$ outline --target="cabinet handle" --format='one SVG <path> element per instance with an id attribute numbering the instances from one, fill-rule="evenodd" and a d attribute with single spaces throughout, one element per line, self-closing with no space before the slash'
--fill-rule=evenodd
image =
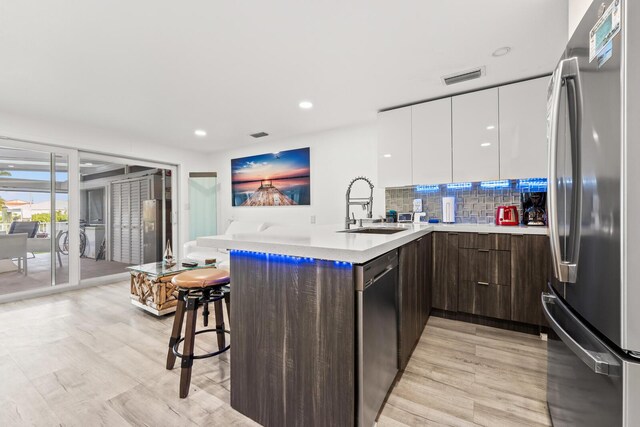
<path id="1" fill-rule="evenodd" d="M 487 282 L 478 281 L 477 284 L 480 285 L 487 286 L 490 284 Z"/>
<path id="2" fill-rule="evenodd" d="M 489 252 L 489 250 L 487 249 L 478 249 L 479 252 Z"/>

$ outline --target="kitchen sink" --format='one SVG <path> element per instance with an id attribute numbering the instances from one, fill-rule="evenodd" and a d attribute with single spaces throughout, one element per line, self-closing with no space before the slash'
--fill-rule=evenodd
<path id="1" fill-rule="evenodd" d="M 407 230 L 406 228 L 392 227 L 366 227 L 368 228 L 363 228 L 348 230 L 343 230 L 338 232 L 361 234 L 393 234 Z"/>

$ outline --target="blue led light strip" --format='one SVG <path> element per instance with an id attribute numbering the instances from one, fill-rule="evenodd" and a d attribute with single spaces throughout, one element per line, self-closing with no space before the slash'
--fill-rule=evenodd
<path id="1" fill-rule="evenodd" d="M 480 187 L 483 188 L 506 188 L 510 187 L 510 181 L 508 180 L 494 180 L 492 181 L 483 181 L 480 183 Z"/>
<path id="2" fill-rule="evenodd" d="M 440 191 L 440 186 L 438 185 L 420 185 L 416 186 L 416 191 L 419 192 L 435 192 Z"/>
<path id="3" fill-rule="evenodd" d="M 247 255 L 264 258 L 274 258 L 274 260 L 280 260 L 294 262 L 298 263 L 301 262 L 310 262 L 323 261 L 323 260 L 307 257 L 301 257 L 288 255 L 268 253 L 252 251 L 242 250 L 234 250 L 230 250 L 231 254 Z M 333 261 L 335 265 L 346 266 L 351 266 L 353 263 L 342 261 Z"/>
<path id="4" fill-rule="evenodd" d="M 517 186 L 519 190 L 538 191 L 546 191 L 548 184 L 547 178 L 531 178 L 529 179 L 522 179 L 518 180 Z"/>
<path id="5" fill-rule="evenodd" d="M 460 183 L 453 183 L 447 184 L 447 189 L 461 189 L 470 188 L 472 187 L 472 183 L 470 182 L 462 182 Z"/>

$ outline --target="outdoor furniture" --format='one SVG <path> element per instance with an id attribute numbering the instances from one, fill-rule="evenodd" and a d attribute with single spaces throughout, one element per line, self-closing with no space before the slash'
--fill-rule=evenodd
<path id="1" fill-rule="evenodd" d="M 13 233 L 15 234 L 0 235 L 0 259 L 18 259 L 18 268 L 25 275 L 27 275 L 27 233 Z"/>
<path id="2" fill-rule="evenodd" d="M 39 225 L 39 221 L 15 221 L 11 223 L 8 234 L 14 234 L 27 233 L 27 238 L 35 238 L 38 231 Z"/>
<path id="3" fill-rule="evenodd" d="M 47 237 L 41 238 L 36 237 L 34 238 L 27 238 L 27 251 L 30 253 L 35 254 L 36 252 L 41 253 L 47 253 L 51 252 L 51 239 Z M 56 244 L 56 252 L 59 266 L 63 267 L 60 251 Z M 34 255 L 32 258 L 36 257 Z"/>

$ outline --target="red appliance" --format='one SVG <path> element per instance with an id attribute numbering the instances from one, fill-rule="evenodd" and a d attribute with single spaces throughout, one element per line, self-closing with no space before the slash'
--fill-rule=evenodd
<path id="1" fill-rule="evenodd" d="M 495 224 L 503 226 L 515 226 L 519 225 L 519 218 L 518 211 L 516 206 L 498 206 L 496 210 Z"/>

